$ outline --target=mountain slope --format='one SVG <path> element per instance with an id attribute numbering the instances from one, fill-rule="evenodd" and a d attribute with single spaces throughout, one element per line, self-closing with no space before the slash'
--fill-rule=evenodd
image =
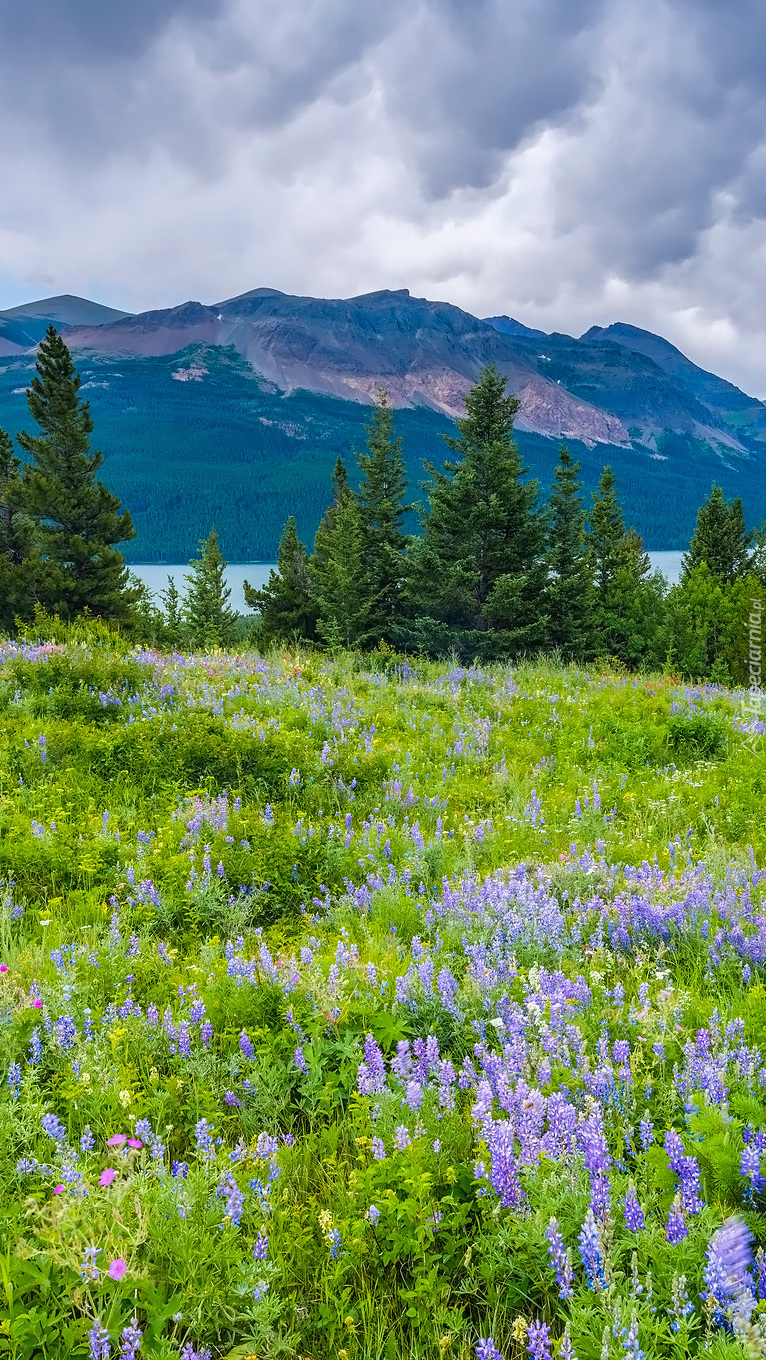
<path id="1" fill-rule="evenodd" d="M 230 560 L 273 560 L 282 521 L 292 511 L 309 543 L 326 500 L 332 463 L 363 443 L 371 396 L 379 385 L 387 388 L 397 408 L 412 492 L 417 497 L 423 458 L 441 464 L 446 453 L 440 435 L 450 431 L 483 364 L 494 361 L 521 401 L 516 426 L 521 452 L 547 493 L 559 445 L 565 439 L 581 464 L 587 492 L 593 488 L 606 461 L 615 466 L 628 520 L 654 549 L 684 547 L 692 531 L 696 511 L 715 479 L 729 496 L 741 494 L 751 523 L 766 517 L 766 405 L 694 365 L 662 338 L 620 323 L 576 337 L 534 330 L 507 316 L 481 320 L 451 305 L 411 297 L 407 290 L 377 292 L 350 299 L 316 299 L 260 288 L 210 306 L 195 301 L 134 315 L 118 314 L 76 298 L 47 299 L 0 313 L 0 424 L 15 433 L 29 423 L 24 394 L 34 367 L 34 348 L 55 310 L 83 378 L 83 391 L 92 404 L 97 440 L 107 456 L 104 476 L 132 509 L 139 537 L 128 547 L 132 560 L 185 559 L 214 519 Z"/>
<path id="2" fill-rule="evenodd" d="M 131 314 L 72 295 L 59 295 L 10 308 L 0 313 L 0 355 L 23 352 L 39 342 L 51 322 L 63 331 L 75 326 L 99 326 L 124 319 Z"/>
<path id="3" fill-rule="evenodd" d="M 210 307 L 191 301 L 175 308 L 145 313 L 96 328 L 75 328 L 66 337 L 72 348 L 127 356 L 171 354 L 192 343 L 232 345 L 260 374 L 286 392 L 300 388 L 367 403 L 378 386 L 385 386 L 396 407 L 423 405 L 454 417 L 463 412 L 463 399 L 484 364 L 495 362 L 521 400 L 520 427 L 551 435 L 628 446 L 629 437 L 619 420 L 572 393 L 559 390 L 509 337 L 453 305 L 412 298 L 407 290 L 383 291 L 343 300 L 294 297 L 269 289 L 258 289 Z"/>

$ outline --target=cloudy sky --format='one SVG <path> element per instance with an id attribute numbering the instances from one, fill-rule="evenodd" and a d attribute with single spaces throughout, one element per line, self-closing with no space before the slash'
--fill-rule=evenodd
<path id="1" fill-rule="evenodd" d="M 0 0 L 0 307 L 65 290 L 134 310 L 197 298 L 209 303 L 263 284 L 291 292 L 344 296 L 389 286 L 453 302 L 479 315 L 507 312 L 532 325 L 575 332 L 620 318 L 662 332 L 700 362 L 766 398 L 766 6 L 762 0 L 283 0 Z"/>

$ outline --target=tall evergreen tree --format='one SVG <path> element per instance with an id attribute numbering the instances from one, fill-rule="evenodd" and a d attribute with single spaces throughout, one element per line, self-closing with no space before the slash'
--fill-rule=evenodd
<path id="1" fill-rule="evenodd" d="M 466 416 L 458 421 L 459 438 L 446 439 L 456 458 L 446 463 L 444 473 L 430 467 L 429 510 L 421 540 L 413 546 L 408 590 L 413 612 L 454 629 L 479 634 L 491 629 L 502 630 L 506 647 L 517 652 L 542 642 L 546 623 L 541 607 L 545 583 L 543 519 L 537 507 L 537 482 L 522 480 L 526 473 L 511 431 L 519 400 L 506 394 L 506 381 L 491 364 L 483 369 L 477 384 L 466 396 Z"/>
<path id="2" fill-rule="evenodd" d="M 21 499 L 20 461 L 14 454 L 12 440 L 6 432 L 0 428 L 0 630 L 11 631 L 17 616 L 26 620 L 32 617 L 36 590 L 36 563 L 32 558 L 31 528 L 18 509 Z"/>
<path id="3" fill-rule="evenodd" d="M 103 455 L 89 447 L 93 424 L 88 403 L 79 398 L 81 379 L 75 371 L 68 348 L 54 327 L 50 326 L 38 349 L 37 372 L 27 392 L 29 410 L 41 434 L 20 433 L 18 443 L 30 459 L 23 467 L 21 508 L 33 520 L 41 558 L 38 591 L 39 602 L 48 610 L 68 619 L 85 611 L 107 619 L 121 620 L 127 618 L 135 598 L 124 559 L 114 545 L 135 537 L 130 512 L 121 510 L 119 499 L 95 478 L 103 462 Z"/>
<path id="4" fill-rule="evenodd" d="M 278 548 L 276 573 L 273 569 L 264 588 L 256 589 L 245 579 L 244 594 L 248 606 L 259 611 L 262 629 L 266 639 L 291 639 L 295 637 L 313 638 L 316 630 L 316 611 L 310 595 L 309 564 L 306 548 L 298 537 L 295 519 L 291 514 L 285 525 Z"/>
<path id="5" fill-rule="evenodd" d="M 166 588 L 160 597 L 163 609 L 166 641 L 171 647 L 181 646 L 183 631 L 182 601 L 173 576 L 169 576 Z"/>
<path id="6" fill-rule="evenodd" d="M 546 560 L 549 576 L 546 592 L 546 612 L 548 616 L 548 640 L 551 646 L 558 648 L 566 659 L 587 657 L 590 653 L 591 624 L 594 590 L 586 543 L 585 522 L 578 463 L 574 462 L 567 447 L 561 446 L 548 508 L 550 519 Z"/>
<path id="7" fill-rule="evenodd" d="M 393 414 L 385 389 L 378 389 L 373 406 L 372 418 L 367 431 L 368 452 L 356 454 L 362 475 L 358 497 L 363 529 L 365 567 L 370 604 L 367 628 L 370 639 L 391 642 L 396 624 L 401 614 L 405 569 L 404 551 L 408 540 L 403 528 L 404 517 L 411 507 L 406 503 L 407 483 L 400 439 L 393 436 Z"/>
<path id="8" fill-rule="evenodd" d="M 183 599 L 183 618 L 193 647 L 228 647 L 235 641 L 237 616 L 228 603 L 232 591 L 225 584 L 226 563 L 221 553 L 216 530 L 212 528 L 207 539 L 201 543 L 198 557 L 190 562 L 190 571 L 184 578 L 188 586 Z"/>
<path id="9" fill-rule="evenodd" d="M 694 569 L 705 562 L 714 577 L 724 584 L 729 584 L 747 574 L 753 564 L 752 556 L 749 550 L 752 542 L 752 535 L 747 532 L 741 499 L 737 497 L 730 503 L 725 500 L 721 488 L 714 484 L 708 499 L 698 511 L 696 529 L 689 548 L 682 561 L 682 580 L 686 579 Z"/>
<path id="10" fill-rule="evenodd" d="M 364 533 L 358 502 L 348 483 L 346 470 L 339 457 L 333 475 L 333 499 L 317 530 L 312 558 L 309 563 L 311 598 L 317 613 L 317 632 L 330 647 L 351 647 L 367 634 L 370 614 L 370 603 L 364 563 Z"/>
<path id="11" fill-rule="evenodd" d="M 626 532 L 622 510 L 617 496 L 616 481 L 612 468 L 607 465 L 603 470 L 597 489 L 593 496 L 593 504 L 588 518 L 590 530 L 588 546 L 591 567 L 599 604 L 604 607 L 608 598 L 609 592 L 620 563 L 620 555 Z"/>
<path id="12" fill-rule="evenodd" d="M 613 656 L 632 666 L 656 659 L 656 647 L 663 619 L 664 582 L 659 573 L 651 575 L 651 565 L 640 538 L 633 530 L 626 531 L 613 472 L 607 465 L 603 471 L 588 519 L 590 524 L 589 563 L 594 582 L 593 645 L 596 653 L 603 656 Z"/>

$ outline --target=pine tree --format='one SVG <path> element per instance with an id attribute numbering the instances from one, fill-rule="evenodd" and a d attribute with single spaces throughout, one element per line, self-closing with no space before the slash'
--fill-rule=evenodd
<path id="1" fill-rule="evenodd" d="M 749 551 L 753 536 L 747 532 L 741 499 L 737 498 L 730 503 L 725 500 L 721 488 L 714 484 L 708 499 L 698 511 L 696 529 L 689 548 L 682 561 L 682 580 L 687 578 L 692 571 L 704 562 L 716 578 L 724 584 L 729 584 L 747 574 L 753 564 L 753 558 Z"/>
<path id="2" fill-rule="evenodd" d="M 457 459 L 446 462 L 443 474 L 430 467 L 429 510 L 421 540 L 413 546 L 408 592 L 414 614 L 472 633 L 502 630 L 506 646 L 515 652 L 538 645 L 544 637 L 545 618 L 541 607 L 545 582 L 544 551 L 544 524 L 537 507 L 537 482 L 523 482 L 526 471 L 512 436 L 513 419 L 520 403 L 505 392 L 506 381 L 492 364 L 482 370 L 478 383 L 465 398 L 466 416 L 457 421 L 459 437 L 446 439 Z"/>
<path id="3" fill-rule="evenodd" d="M 317 632 L 330 647 L 351 647 L 367 634 L 370 612 L 370 604 L 364 565 L 364 532 L 358 503 L 348 483 L 346 470 L 339 457 L 333 475 L 333 499 L 317 530 L 312 558 L 309 563 L 311 598 L 317 613 Z"/>
<path id="4" fill-rule="evenodd" d="M 594 583 L 593 646 L 597 655 L 614 657 L 632 666 L 657 659 L 656 649 L 664 614 L 664 582 L 659 573 L 650 576 L 651 566 L 640 537 L 632 530 L 626 531 L 613 472 L 607 465 L 601 476 L 589 516 L 590 530 L 588 550 L 589 566 Z"/>
<path id="5" fill-rule="evenodd" d="M 183 602 L 183 616 L 192 647 L 229 647 L 235 641 L 237 616 L 228 603 L 232 591 L 224 584 L 226 563 L 221 553 L 216 530 L 212 528 L 208 538 L 201 543 L 198 557 L 190 562 L 190 572 L 184 578 L 188 585 Z"/>
<path id="6" fill-rule="evenodd" d="M 165 591 L 161 593 L 160 598 L 163 609 L 166 640 L 169 645 L 174 647 L 181 645 L 183 634 L 183 619 L 181 599 L 173 577 L 169 576 Z"/>
<path id="7" fill-rule="evenodd" d="M 20 433 L 18 443 L 31 460 L 23 466 L 21 509 L 33 520 L 41 561 L 37 598 L 47 611 L 69 619 L 85 611 L 107 619 L 125 620 L 135 599 L 123 557 L 114 545 L 135 537 L 130 512 L 121 510 L 120 501 L 94 476 L 103 464 L 103 455 L 89 446 L 93 425 L 88 403 L 79 398 L 81 379 L 75 371 L 68 348 L 54 327 L 50 326 L 38 350 L 37 371 L 27 392 L 29 411 L 42 432 L 38 435 Z"/>
<path id="8" fill-rule="evenodd" d="M 605 606 L 610 588 L 620 563 L 620 555 L 626 532 L 622 511 L 617 495 L 615 475 L 608 464 L 603 470 L 597 489 L 593 496 L 593 505 L 588 517 L 590 529 L 588 547 L 592 573 L 601 607 Z"/>
<path id="9" fill-rule="evenodd" d="M 392 641 L 396 624 L 401 615 L 407 538 L 403 528 L 404 517 L 411 507 L 406 503 L 407 483 L 400 438 L 393 438 L 393 415 L 386 390 L 379 388 L 374 401 L 372 418 L 367 431 L 368 452 L 357 454 L 362 477 L 358 498 L 363 527 L 364 553 L 370 611 L 367 627 L 370 640 Z"/>
<path id="10" fill-rule="evenodd" d="M 276 572 L 271 570 L 267 585 L 259 589 L 252 587 L 248 581 L 244 581 L 244 595 L 248 606 L 259 611 L 264 639 L 314 638 L 316 630 L 316 611 L 310 596 L 309 563 L 306 548 L 298 537 L 295 519 L 291 514 L 286 522 L 278 548 Z"/>
<path id="11" fill-rule="evenodd" d="M 566 659 L 587 657 L 590 653 L 590 642 L 593 601 L 593 581 L 586 545 L 585 522 L 578 463 L 574 462 L 567 447 L 561 446 L 549 503 L 550 522 L 546 560 L 550 572 L 546 593 L 546 612 L 548 616 L 548 640 L 551 646 L 558 648 Z"/>
<path id="12" fill-rule="evenodd" d="M 9 435 L 0 427 L 0 630 L 11 631 L 17 617 L 27 620 L 33 617 L 36 585 L 37 563 L 32 557 L 31 529 L 19 510 L 21 496 L 20 461 L 14 454 L 12 441 Z"/>

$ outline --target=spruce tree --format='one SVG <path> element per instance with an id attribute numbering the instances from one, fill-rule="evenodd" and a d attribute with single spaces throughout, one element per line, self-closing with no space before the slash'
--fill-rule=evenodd
<path id="1" fill-rule="evenodd" d="M 626 531 L 613 472 L 607 465 L 601 476 L 589 516 L 590 530 L 588 550 L 589 565 L 594 583 L 593 645 L 596 655 L 614 657 L 632 666 L 658 660 L 656 653 L 664 612 L 664 581 L 658 572 L 651 576 L 650 560 L 644 550 L 641 538 L 633 529 Z"/>
<path id="2" fill-rule="evenodd" d="M 753 557 L 749 551 L 753 536 L 747 532 L 741 499 L 736 498 L 730 503 L 725 500 L 721 488 L 714 484 L 708 499 L 698 511 L 696 529 L 689 548 L 682 561 L 682 580 L 686 579 L 695 568 L 705 562 L 713 576 L 723 584 L 729 584 L 747 574 L 753 564 Z"/>
<path id="3" fill-rule="evenodd" d="M 310 595 L 309 564 L 306 548 L 298 537 L 295 519 L 291 514 L 286 522 L 278 548 L 277 569 L 270 572 L 268 582 L 263 588 L 256 589 L 245 579 L 244 594 L 247 605 L 259 612 L 264 639 L 314 638 L 316 628 L 316 611 Z"/>
<path id="4" fill-rule="evenodd" d="M 37 576 L 37 563 L 33 558 L 30 526 L 18 509 L 21 499 L 20 460 L 15 456 L 11 437 L 0 427 L 0 630 L 11 631 L 17 617 L 26 620 L 33 618 Z"/>
<path id="5" fill-rule="evenodd" d="M 579 464 L 573 460 L 567 446 L 561 446 L 548 508 L 550 519 L 546 560 L 549 576 L 546 592 L 546 611 L 548 618 L 548 643 L 559 650 L 566 659 L 582 658 L 589 656 L 593 599 L 593 580 L 587 552 L 583 503 L 580 493 L 582 486 Z"/>
<path id="6" fill-rule="evenodd" d="M 317 632 L 330 647 L 351 647 L 367 634 L 370 615 L 370 602 L 364 566 L 364 533 L 358 502 L 348 483 L 346 470 L 339 457 L 333 475 L 333 499 L 317 530 L 312 558 L 309 563 L 311 598 L 317 614 Z"/>
<path id="7" fill-rule="evenodd" d="M 216 530 L 212 528 L 208 538 L 201 543 L 198 557 L 190 562 L 190 571 L 184 578 L 188 586 L 183 599 L 183 617 L 191 645 L 202 648 L 231 646 L 235 639 L 237 616 L 228 603 L 232 591 L 225 584 L 226 563 L 221 553 Z"/>
<path id="8" fill-rule="evenodd" d="M 603 608 L 620 562 L 620 554 L 626 531 L 622 511 L 617 495 L 615 475 L 608 464 L 603 470 L 597 489 L 593 496 L 593 504 L 588 518 L 590 530 L 588 547 L 592 573 L 598 596 L 598 602 Z"/>
<path id="9" fill-rule="evenodd" d="M 404 551 L 408 540 L 403 528 L 404 517 L 411 507 L 406 503 L 407 483 L 400 439 L 393 436 L 393 415 L 386 390 L 379 388 L 374 401 L 372 418 L 367 431 L 368 452 L 356 454 L 362 475 L 358 496 L 363 528 L 365 566 L 370 607 L 367 631 L 371 641 L 384 640 L 391 643 L 401 613 L 405 571 Z"/>
<path id="10" fill-rule="evenodd" d="M 163 610 L 166 642 L 173 647 L 180 646 L 182 642 L 183 630 L 182 601 L 173 576 L 169 576 L 165 591 L 161 593 L 160 598 Z"/>
<path id="11" fill-rule="evenodd" d="M 33 522 L 41 560 L 37 598 L 47 611 L 69 619 L 86 611 L 106 619 L 125 620 L 135 599 L 125 562 L 115 545 L 135 537 L 130 513 L 121 509 L 119 499 L 95 478 L 103 462 L 103 455 L 89 447 L 93 424 L 88 403 L 79 398 L 81 379 L 75 371 L 68 348 L 54 327 L 50 325 L 37 353 L 37 372 L 27 392 L 29 411 L 41 431 L 37 436 L 23 432 L 17 440 L 30 460 L 23 466 L 21 507 Z"/>
<path id="12" fill-rule="evenodd" d="M 521 480 L 527 473 L 512 435 L 513 419 L 520 403 L 506 392 L 506 381 L 492 364 L 482 370 L 478 383 L 465 397 L 466 416 L 457 421 L 459 437 L 446 439 L 456 458 L 446 463 L 444 473 L 431 468 L 432 481 L 428 490 L 430 506 L 421 541 L 413 546 L 408 592 L 414 614 L 475 635 L 491 629 L 502 630 L 505 648 L 517 652 L 542 642 L 546 623 L 542 607 L 545 580 L 544 553 L 544 524 L 537 507 L 537 482 Z"/>

